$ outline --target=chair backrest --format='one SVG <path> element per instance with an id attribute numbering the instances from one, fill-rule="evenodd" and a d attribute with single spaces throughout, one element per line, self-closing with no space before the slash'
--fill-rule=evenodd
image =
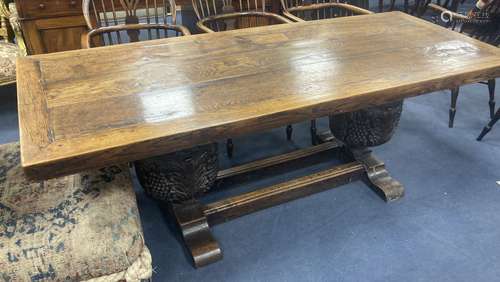
<path id="1" fill-rule="evenodd" d="M 306 21 L 350 16 L 366 14 L 370 14 L 371 12 L 362 8 L 334 0 L 312 0 L 308 1 L 300 0 L 282 0 L 281 2 L 283 7 L 285 16 L 293 18 L 296 20 L 306 20 Z"/>
<path id="2" fill-rule="evenodd" d="M 118 44 L 134 42 L 145 40 L 150 40 L 154 37 L 155 39 L 190 35 L 189 29 L 179 25 L 151 24 L 126 24 L 124 25 L 120 25 L 98 28 L 93 30 L 87 34 L 86 42 L 82 42 L 83 48 L 89 48 L 101 46 L 117 45 Z"/>
<path id="3" fill-rule="evenodd" d="M 93 31 L 88 35 L 87 42 L 82 42 L 83 47 L 89 47 L 118 44 L 185 35 L 190 34 L 188 30 L 180 26 L 175 26 L 176 22 L 176 6 L 174 0 L 84 0 L 82 5 L 84 16 L 88 26 Z"/>
<path id="4" fill-rule="evenodd" d="M 174 0 L 83 0 L 82 7 L 86 23 L 91 30 L 102 27 L 113 26 L 123 24 L 136 24 L 140 23 L 151 24 L 176 24 L 176 6 Z"/>
<path id="5" fill-rule="evenodd" d="M 494 0 L 491 4 L 484 9 L 474 14 L 468 13 L 468 19 L 453 20 L 448 23 L 448 27 L 454 30 L 467 35 L 471 37 L 496 46 L 500 44 L 500 0 Z"/>
<path id="6" fill-rule="evenodd" d="M 266 0 L 205 0 L 192 0 L 193 7 L 196 15 L 199 20 L 212 16 L 223 14 L 236 12 L 255 11 L 266 12 Z"/>

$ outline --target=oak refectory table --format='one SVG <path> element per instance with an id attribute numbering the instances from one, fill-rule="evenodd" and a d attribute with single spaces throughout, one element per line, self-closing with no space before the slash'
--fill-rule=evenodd
<path id="1" fill-rule="evenodd" d="M 333 121 L 332 131 L 356 135 L 359 127 L 388 123 L 395 125 L 401 108 L 400 103 L 405 98 L 500 76 L 500 53 L 499 49 L 400 12 L 386 13 L 255 28 L 34 56 L 18 59 L 18 101 L 22 166 L 31 178 L 49 178 L 126 162 L 134 162 L 141 182 L 150 194 L 166 201 L 179 225 L 186 245 L 197 267 L 221 259 L 221 251 L 210 233 L 209 225 L 326 189 L 363 177 L 389 201 L 403 196 L 403 186 L 390 177 L 383 163 L 356 142 L 326 134 L 318 134 L 319 145 L 219 171 L 217 167 L 217 152 L 213 143 L 218 140 L 265 130 L 329 115 Z M 264 167 L 270 167 L 330 149 L 338 149 L 344 152 L 346 163 L 317 173 L 205 205 L 200 204 L 197 197 L 211 187 L 215 181 Z M 384 134 L 383 130 L 361 134 L 367 144 Z M 345 115 L 357 111 L 357 115 L 346 119 Z M 383 110 L 359 112 L 365 108 Z"/>

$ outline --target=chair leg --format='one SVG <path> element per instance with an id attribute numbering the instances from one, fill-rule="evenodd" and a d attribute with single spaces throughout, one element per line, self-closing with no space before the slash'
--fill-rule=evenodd
<path id="1" fill-rule="evenodd" d="M 293 129 L 292 125 L 288 125 L 286 128 L 286 132 L 287 140 L 290 141 L 292 137 Z"/>
<path id="2" fill-rule="evenodd" d="M 457 99 L 458 97 L 459 91 L 459 87 L 455 87 L 457 88 L 451 89 L 451 105 L 449 111 L 449 128 L 453 128 L 454 124 L 454 120 L 456 112 Z"/>
<path id="3" fill-rule="evenodd" d="M 229 158 L 232 158 L 234 149 L 234 146 L 233 141 L 230 137 L 228 140 L 227 138 L 226 144 L 226 148 L 227 154 Z"/>
<path id="4" fill-rule="evenodd" d="M 477 138 L 477 141 L 481 141 L 486 134 L 490 132 L 492 128 L 495 124 L 497 122 L 500 120 L 500 108 L 496 113 L 492 120 L 485 126 L 480 134 Z"/>
<path id="5" fill-rule="evenodd" d="M 390 9 L 389 11 L 393 11 L 395 6 L 395 0 L 391 0 Z"/>
<path id="6" fill-rule="evenodd" d="M 311 120 L 310 132 L 311 136 L 311 141 L 312 145 L 316 145 L 318 144 L 317 135 L 316 120 Z"/>
<path id="7" fill-rule="evenodd" d="M 404 12 L 407 13 L 409 12 L 409 8 L 408 10 L 409 6 L 409 0 L 404 0 Z"/>
<path id="8" fill-rule="evenodd" d="M 494 118 L 495 114 L 495 86 L 496 82 L 495 79 L 490 79 L 492 80 L 488 80 L 489 98 L 490 117 L 492 119 Z"/>
<path id="9" fill-rule="evenodd" d="M 379 0 L 379 12 L 383 12 L 383 3 L 384 5 L 383 1 L 384 0 Z"/>

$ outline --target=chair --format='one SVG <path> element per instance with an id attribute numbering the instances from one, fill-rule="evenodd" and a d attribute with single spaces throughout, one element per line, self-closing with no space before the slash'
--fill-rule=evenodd
<path id="1" fill-rule="evenodd" d="M 406 13 L 410 12 L 409 11 L 409 0 L 404 0 L 403 4 L 404 6 L 403 11 Z M 378 12 L 383 12 L 384 0 L 379 0 L 378 3 Z M 395 4 L 396 0 L 390 0 L 390 6 L 389 11 L 393 11 L 395 7 Z"/>
<path id="2" fill-rule="evenodd" d="M 84 48 L 89 48 L 97 46 L 110 45 L 171 37 L 182 35 L 190 35 L 189 30 L 185 27 L 180 25 L 176 25 L 176 6 L 174 0 L 165 1 L 155 0 L 134 0 L 120 1 L 120 6 L 114 0 L 83 0 L 82 6 L 85 20 L 88 27 L 91 31 L 83 37 L 82 44 Z"/>
<path id="3" fill-rule="evenodd" d="M 450 29 L 467 35 L 471 37 L 496 46 L 500 44 L 500 27 L 499 23 L 490 23 L 486 22 L 486 19 L 478 18 L 472 18 L 453 11 L 457 9 L 460 0 L 453 0 L 450 4 L 447 0 L 444 7 L 433 3 L 426 4 L 426 9 L 428 8 L 435 13 L 440 15 L 444 15 L 447 20 L 444 26 Z M 490 118 L 494 119 L 495 113 L 495 79 L 491 79 L 480 83 L 488 85 L 489 97 L 489 110 Z M 451 129 L 454 125 L 454 121 L 456 112 L 456 108 L 459 91 L 459 87 L 451 89 L 451 103 L 449 111 L 449 126 Z M 500 14 L 500 1 L 495 1 L 483 12 L 494 14 Z M 447 8 L 449 5 L 450 9 Z"/>
<path id="4" fill-rule="evenodd" d="M 196 15 L 198 19 L 197 26 L 201 31 L 208 33 L 239 29 L 277 24 L 293 23 L 291 21 L 279 15 L 267 11 L 266 0 L 256 1 L 258 0 L 239 0 L 233 5 L 233 0 L 224 0 L 220 1 L 214 0 L 192 0 L 192 4 Z M 234 145 L 231 138 L 226 141 L 226 149 L 229 159 L 233 156 Z M 293 132 L 292 126 L 288 125 L 286 129 L 287 140 L 291 140 Z"/>
<path id="5" fill-rule="evenodd" d="M 14 84 L 16 81 L 16 56 L 27 56 L 27 51 L 19 22 L 17 11 L 14 3 L 9 4 L 8 9 L 5 0 L 0 0 L 0 12 L 4 17 L 8 19 L 15 35 L 15 43 L 0 41 L 0 86 Z"/>
<path id="6" fill-rule="evenodd" d="M 32 281 L 122 281 L 133 282 L 151 278 L 152 272 L 152 263 L 150 253 L 144 242 L 140 219 L 131 177 L 126 165 L 110 167 L 44 181 L 33 181 L 26 178 L 20 163 L 19 143 L 0 144 L 0 257 L 0 280 L 13 282 Z"/>
<path id="7" fill-rule="evenodd" d="M 313 3 L 308 3 L 301 0 L 281 0 L 284 16 L 296 22 L 300 22 L 312 20 L 317 20 L 321 19 L 342 17 L 359 15 L 372 14 L 372 12 L 359 7 L 344 3 L 334 1 L 322 0 L 317 0 Z"/>

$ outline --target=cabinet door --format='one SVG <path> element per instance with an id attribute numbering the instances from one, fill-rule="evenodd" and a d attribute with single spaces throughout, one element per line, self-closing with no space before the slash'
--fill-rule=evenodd
<path id="1" fill-rule="evenodd" d="M 83 17 L 79 15 L 77 16 L 60 17 L 43 19 L 23 20 L 21 22 L 25 39 L 29 54 L 38 54 L 80 49 L 81 49 L 81 40 L 82 34 L 86 32 L 87 28 Z"/>

